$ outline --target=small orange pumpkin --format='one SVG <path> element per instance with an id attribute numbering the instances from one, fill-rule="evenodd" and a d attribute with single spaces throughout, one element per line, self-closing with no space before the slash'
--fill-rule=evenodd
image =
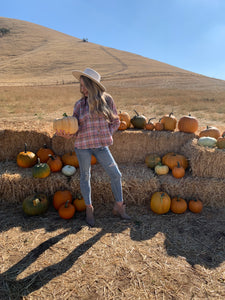
<path id="1" fill-rule="evenodd" d="M 171 204 L 171 208 L 170 206 L 171 211 L 175 213 L 180 214 L 184 213 L 187 209 L 187 204 L 186 200 L 180 197 L 174 197 L 173 199 L 172 197 Z"/>
<path id="2" fill-rule="evenodd" d="M 156 118 L 151 118 L 147 121 L 149 122 L 145 125 L 145 129 L 147 130 L 151 130 L 150 131 L 154 130 L 155 126 L 153 122 L 151 120 L 155 119 Z"/>
<path id="3" fill-rule="evenodd" d="M 75 208 L 74 205 L 71 204 L 69 200 L 66 201 L 66 202 L 59 207 L 58 212 L 59 216 L 64 219 L 70 219 L 74 216 L 75 212 Z"/>
<path id="4" fill-rule="evenodd" d="M 60 206 L 66 202 L 68 199 L 72 204 L 72 195 L 70 191 L 66 190 L 62 191 L 56 191 L 53 197 L 53 205 L 56 210 L 58 210 Z"/>
<path id="5" fill-rule="evenodd" d="M 51 155 L 50 153 L 47 163 L 49 166 L 52 172 L 56 172 L 61 171 L 63 164 L 61 159 L 60 156 L 56 155 Z"/>
<path id="6" fill-rule="evenodd" d="M 31 151 L 27 151 L 27 145 L 25 142 L 25 150 L 21 152 L 17 155 L 17 162 L 18 166 L 25 168 L 29 168 L 34 166 L 37 162 L 37 158 L 36 154 Z"/>
<path id="7" fill-rule="evenodd" d="M 201 201 L 198 199 L 191 199 L 189 202 L 188 206 L 190 211 L 194 213 L 199 213 L 201 212 L 203 208 L 203 204 L 202 201 Z"/>
<path id="8" fill-rule="evenodd" d="M 38 158 L 39 157 L 40 158 L 40 162 L 47 162 L 49 158 L 49 154 L 52 155 L 54 155 L 53 149 L 52 151 L 50 148 L 49 149 L 45 143 L 44 146 L 39 149 L 36 154 Z"/>
<path id="9" fill-rule="evenodd" d="M 127 129 L 127 123 L 124 121 L 120 121 L 120 124 L 118 130 L 121 130 L 122 131 Z"/>
<path id="10" fill-rule="evenodd" d="M 73 202 L 73 203 L 77 211 L 82 211 L 86 210 L 86 206 L 85 201 L 81 194 L 79 193 L 78 192 L 76 198 Z"/>
<path id="11" fill-rule="evenodd" d="M 159 121 L 154 124 L 155 129 L 156 131 L 160 131 L 164 130 L 164 125 L 165 124 L 161 123 L 161 119 L 159 119 Z"/>
<path id="12" fill-rule="evenodd" d="M 176 178 L 178 179 L 184 177 L 185 173 L 185 168 L 184 170 L 183 166 L 181 166 L 179 162 L 177 162 L 177 166 L 175 166 L 172 170 L 172 175 Z"/>
<path id="13" fill-rule="evenodd" d="M 131 119 L 130 115 L 126 112 L 121 112 L 118 114 L 120 121 L 124 121 L 126 124 L 128 129 L 130 127 L 131 121 L 130 123 Z"/>

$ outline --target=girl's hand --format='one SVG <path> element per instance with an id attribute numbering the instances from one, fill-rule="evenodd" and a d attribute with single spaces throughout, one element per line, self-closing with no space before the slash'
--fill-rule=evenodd
<path id="1" fill-rule="evenodd" d="M 57 133 L 55 134 L 62 137 L 68 139 L 72 138 L 74 135 L 72 134 L 65 133 L 65 131 L 64 130 L 60 130 L 58 131 L 57 129 L 55 133 Z"/>

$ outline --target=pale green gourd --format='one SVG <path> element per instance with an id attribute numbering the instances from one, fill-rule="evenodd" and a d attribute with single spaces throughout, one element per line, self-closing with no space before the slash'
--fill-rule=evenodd
<path id="1" fill-rule="evenodd" d="M 215 138 L 209 137 L 200 137 L 198 141 L 198 145 L 206 147 L 210 147 L 211 148 L 216 147 L 217 140 Z"/>

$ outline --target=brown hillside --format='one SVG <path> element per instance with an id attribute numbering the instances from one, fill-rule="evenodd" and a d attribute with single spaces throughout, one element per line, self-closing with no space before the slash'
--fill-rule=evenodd
<path id="1" fill-rule="evenodd" d="M 1 96 L 0 103 L 3 108 L 0 114 L 0 122 L 4 121 L 4 127 L 9 120 L 19 122 L 36 118 L 51 122 L 54 117 L 61 115 L 63 110 L 71 113 L 74 101 L 79 97 L 79 85 L 70 85 L 75 81 L 71 73 L 73 69 L 83 69 L 87 66 L 94 68 L 102 75 L 102 79 L 109 92 L 113 95 L 119 110 L 126 110 L 132 114 L 134 108 L 148 117 L 156 116 L 157 118 L 173 110 L 177 117 L 190 112 L 202 120 L 202 126 L 218 123 L 222 126 L 225 114 L 223 104 L 225 96 L 225 81 L 207 77 L 147 58 L 127 52 L 105 47 L 89 42 L 84 42 L 79 39 L 38 25 L 23 21 L 0 17 L 0 28 L 6 28 L 10 32 L 0 37 L 0 88 Z"/>

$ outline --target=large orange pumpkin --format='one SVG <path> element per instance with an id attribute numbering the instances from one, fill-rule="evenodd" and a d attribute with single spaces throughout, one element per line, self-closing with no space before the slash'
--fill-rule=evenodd
<path id="1" fill-rule="evenodd" d="M 169 131 L 174 131 L 176 128 L 177 120 L 174 116 L 172 112 L 168 115 L 166 115 L 162 117 L 161 122 L 164 126 L 164 130 Z"/>
<path id="2" fill-rule="evenodd" d="M 40 158 L 40 162 L 47 162 L 49 158 L 49 155 L 54 155 L 54 153 L 52 149 L 48 148 L 46 144 L 44 144 L 44 146 L 39 149 L 36 154 L 38 158 L 39 157 Z"/>
<path id="3" fill-rule="evenodd" d="M 61 156 L 55 155 L 50 155 L 48 160 L 47 163 L 49 166 L 52 172 L 57 172 L 61 170 L 63 165 L 62 161 L 60 157 Z"/>
<path id="4" fill-rule="evenodd" d="M 181 117 L 179 121 L 178 122 L 178 127 L 179 131 L 187 133 L 195 133 L 198 129 L 198 120 L 194 117 L 193 117 L 189 114 L 190 115 Z"/>
<path id="5" fill-rule="evenodd" d="M 152 211 L 158 214 L 162 214 L 166 213 L 170 210 L 171 200 L 170 196 L 165 192 L 159 191 L 161 192 L 155 192 L 152 196 L 150 202 L 150 207 Z"/>
<path id="6" fill-rule="evenodd" d="M 66 202 L 68 199 L 71 204 L 72 200 L 72 195 L 70 191 L 66 190 L 62 191 L 56 191 L 53 197 L 53 206 L 54 206 L 56 210 L 58 210 L 60 206 Z"/>
<path id="7" fill-rule="evenodd" d="M 199 134 L 199 137 L 211 137 L 217 139 L 220 137 L 220 132 L 218 128 L 211 126 L 207 126 L 206 129 L 202 130 Z"/>
<path id="8" fill-rule="evenodd" d="M 178 161 L 181 167 L 182 166 L 185 170 L 188 166 L 188 161 L 186 157 L 180 154 L 174 153 L 169 153 L 162 157 L 162 163 L 168 166 L 171 170 L 178 165 Z"/>

